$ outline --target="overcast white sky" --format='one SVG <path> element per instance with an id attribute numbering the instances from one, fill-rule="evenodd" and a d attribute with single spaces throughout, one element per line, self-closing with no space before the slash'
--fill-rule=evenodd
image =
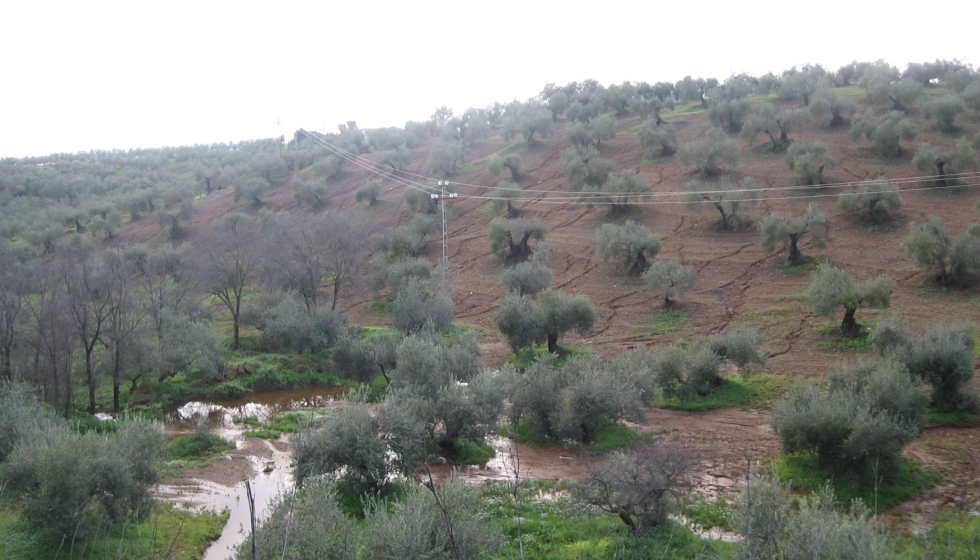
<path id="1" fill-rule="evenodd" d="M 885 60 L 903 69 L 908 62 L 955 58 L 976 64 L 978 46 L 974 38 L 980 6 L 970 1 L 909 4 L 834 0 L 822 2 L 664 2 L 605 0 L 597 2 L 469 1 L 322 1 L 318 2 L 36 0 L 5 3 L 0 28 L 3 79 L 0 83 L 0 158 L 100 149 L 171 146 L 291 135 L 298 127 L 335 133 L 337 123 L 355 119 L 361 127 L 402 126 L 408 120 L 424 120 L 443 102 L 456 111 L 536 95 L 545 84 L 592 78 L 606 85 L 626 81 L 675 81 L 686 75 L 723 78 L 735 73 L 778 73 L 794 65 L 817 62 L 832 70 L 852 60 Z"/>

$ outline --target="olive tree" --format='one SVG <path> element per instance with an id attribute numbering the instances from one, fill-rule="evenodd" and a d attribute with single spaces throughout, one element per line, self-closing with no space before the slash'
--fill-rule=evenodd
<path id="1" fill-rule="evenodd" d="M 853 216 L 862 221 L 877 224 L 885 223 L 903 206 L 898 186 L 890 182 L 884 177 L 880 176 L 873 180 L 867 180 L 859 183 L 856 189 L 846 188 L 838 195 L 837 209 Z"/>
<path id="2" fill-rule="evenodd" d="M 623 419 L 635 421 L 641 418 L 647 405 L 640 390 L 627 368 L 615 367 L 605 358 L 595 355 L 573 357 L 560 367 L 555 366 L 553 355 L 548 355 L 535 362 L 525 374 L 516 376 L 511 392 L 510 421 L 515 424 L 523 421 L 529 423 L 540 437 L 555 441 L 567 439 L 586 444 L 593 442 L 603 422 L 617 422 Z"/>
<path id="3" fill-rule="evenodd" d="M 631 276 L 638 276 L 647 270 L 661 248 L 661 242 L 659 236 L 650 232 L 647 228 L 628 219 L 623 225 L 609 224 L 600 225 L 595 234 L 597 254 L 607 263 L 616 262 L 618 269 L 625 274 Z"/>
<path id="4" fill-rule="evenodd" d="M 686 186 L 688 193 L 686 197 L 686 204 L 688 211 L 699 212 L 703 210 L 713 208 L 719 212 L 721 217 L 721 225 L 723 229 L 733 231 L 738 229 L 744 225 L 745 220 L 739 211 L 752 206 L 758 197 L 759 183 L 750 177 L 745 177 L 738 183 L 726 176 L 715 182 L 690 181 Z"/>
<path id="5" fill-rule="evenodd" d="M 764 217 L 759 224 L 761 235 L 760 245 L 765 252 L 773 252 L 778 247 L 789 248 L 788 261 L 790 265 L 796 266 L 804 262 L 804 255 L 798 245 L 804 237 L 809 236 L 811 243 L 814 247 L 825 247 L 827 238 L 832 228 L 832 220 L 814 205 L 810 205 L 805 215 L 799 219 L 775 214 L 770 214 Z"/>
<path id="6" fill-rule="evenodd" d="M 494 316 L 495 324 L 507 340 L 510 347 L 515 352 L 542 342 L 547 342 L 549 354 L 563 352 L 558 343 L 559 338 L 572 330 L 584 336 L 591 332 L 598 318 L 596 313 L 589 300 L 583 296 L 569 296 L 558 290 L 544 290 L 537 294 L 537 300 L 513 292 L 504 299 Z"/>
<path id="7" fill-rule="evenodd" d="M 560 163 L 565 173 L 569 186 L 576 190 L 596 190 L 606 183 L 610 174 L 614 167 L 614 162 L 608 158 L 602 157 L 596 149 L 592 147 L 579 151 L 573 148 L 567 148 L 561 152 Z"/>
<path id="8" fill-rule="evenodd" d="M 863 305 L 873 308 L 884 308 L 889 306 L 891 293 L 896 284 L 886 275 L 882 275 L 872 280 L 859 282 L 848 272 L 825 263 L 818 268 L 808 288 L 808 298 L 815 313 L 824 316 L 829 316 L 842 306 L 846 310 L 840 326 L 842 337 L 853 338 L 860 336 L 862 331 L 855 318 L 856 311 Z"/>
<path id="9" fill-rule="evenodd" d="M 969 269 L 978 270 L 976 255 L 971 254 L 977 246 L 980 227 L 973 225 L 958 236 L 955 244 L 949 231 L 940 225 L 940 218 L 931 215 L 926 223 L 920 224 L 911 223 L 909 227 L 910 232 L 904 243 L 908 255 L 914 257 L 918 266 L 934 277 L 941 285 L 946 286 L 957 276 L 962 277 Z"/>
<path id="10" fill-rule="evenodd" d="M 340 493 L 347 496 L 382 495 L 390 491 L 392 474 L 410 474 L 414 464 L 409 461 L 395 462 L 388 459 L 388 447 L 382 435 L 384 428 L 379 418 L 371 414 L 367 407 L 352 405 L 339 408 L 322 422 L 300 431 L 292 437 L 292 442 L 296 464 L 295 473 L 297 485 L 302 487 L 307 480 L 326 475 L 336 480 L 341 487 Z"/>
<path id="11" fill-rule="evenodd" d="M 569 332 L 573 331 L 582 336 L 589 335 L 598 319 L 597 314 L 588 298 L 580 295 L 570 296 L 561 291 L 548 289 L 539 293 L 537 298 L 543 314 L 544 320 L 543 330 L 545 331 L 549 353 L 557 353 L 562 350 L 558 344 L 559 338 Z"/>
<path id="12" fill-rule="evenodd" d="M 520 186 L 516 183 L 503 181 L 492 191 L 491 196 L 493 199 L 492 206 L 494 213 L 499 213 L 506 208 L 506 217 L 513 219 L 520 217 L 520 210 L 514 206 L 514 202 L 522 199 L 524 195 Z"/>
<path id="13" fill-rule="evenodd" d="M 355 199 L 358 202 L 367 202 L 369 206 L 374 206 L 377 202 L 384 184 L 379 180 L 376 179 L 368 181 L 356 190 Z"/>
<path id="14" fill-rule="evenodd" d="M 326 184 L 320 181 L 313 182 L 305 181 L 293 181 L 293 195 L 295 203 L 299 207 L 308 206 L 314 208 L 322 207 L 326 202 L 324 198 L 328 192 L 328 188 Z"/>
<path id="15" fill-rule="evenodd" d="M 280 493 L 270 503 L 265 518 L 257 528 L 255 535 L 256 548 L 260 558 L 280 558 L 286 560 L 301 560 L 311 558 L 326 560 L 352 560 L 356 559 L 357 539 L 357 522 L 343 511 L 338 504 L 337 485 L 328 481 L 307 481 L 302 490 Z M 239 546 L 235 558 L 239 560 L 254 560 L 251 539 L 244 539 Z"/>
<path id="16" fill-rule="evenodd" d="M 951 94 L 929 100 L 924 104 L 923 111 L 927 118 L 935 118 L 937 122 L 937 128 L 942 131 L 947 132 L 952 132 L 956 130 L 955 120 L 956 116 L 965 111 L 966 107 L 963 98 L 959 96 Z"/>
<path id="17" fill-rule="evenodd" d="M 580 199 L 585 202 L 591 207 L 596 204 L 604 204 L 609 206 L 609 216 L 613 217 L 628 213 L 631 209 L 631 203 L 649 193 L 651 189 L 643 175 L 638 174 L 631 170 L 627 170 L 618 175 L 610 174 L 605 182 L 597 187 L 594 191 L 583 193 Z"/>
<path id="18" fill-rule="evenodd" d="M 414 333 L 426 328 L 431 328 L 438 332 L 446 332 L 450 329 L 454 315 L 453 308 L 454 304 L 451 296 L 443 291 L 437 289 L 433 282 L 419 279 L 414 277 L 407 277 L 402 283 L 392 303 L 392 326 L 396 329 L 405 333 Z"/>
<path id="19" fill-rule="evenodd" d="M 710 128 L 704 141 L 687 143 L 680 146 L 678 153 L 678 159 L 684 165 L 691 165 L 704 176 L 709 176 L 719 174 L 722 166 L 737 166 L 739 159 L 739 150 L 737 144 L 722 131 Z"/>
<path id="20" fill-rule="evenodd" d="M 509 219 L 495 218 L 490 225 L 489 236 L 491 243 L 491 251 L 500 258 L 511 261 L 523 259 L 531 254 L 530 241 L 543 242 L 547 228 L 544 222 L 539 217 Z"/>
<path id="21" fill-rule="evenodd" d="M 545 248 L 538 248 L 533 253 L 531 258 L 526 261 L 518 263 L 504 270 L 501 274 L 501 283 L 508 292 L 533 297 L 549 287 L 554 278 L 554 272 L 545 265 L 550 258 L 550 254 Z"/>
<path id="22" fill-rule="evenodd" d="M 853 119 L 850 134 L 854 141 L 859 141 L 862 136 L 874 142 L 876 151 L 881 155 L 887 157 L 899 157 L 903 152 L 900 141 L 914 139 L 918 133 L 912 121 L 906 117 L 904 113 L 897 111 L 890 111 L 885 116 L 880 118 L 870 110 Z"/>
<path id="23" fill-rule="evenodd" d="M 823 172 L 837 166 L 837 162 L 830 154 L 829 149 L 823 142 L 814 141 L 812 142 L 796 142 L 789 147 L 787 155 L 787 163 L 789 167 L 796 175 L 798 180 L 808 185 L 820 185 L 824 183 Z"/>
<path id="24" fill-rule="evenodd" d="M 774 408 L 772 426 L 781 442 L 784 453 L 815 453 L 819 466 L 837 473 L 859 476 L 875 468 L 882 473 L 895 473 L 903 447 L 923 432 L 925 424 L 925 413 L 929 401 L 928 390 L 919 378 L 911 376 L 902 364 L 892 361 L 869 362 L 831 373 L 829 387 L 825 391 L 812 382 L 797 384 Z"/>
<path id="25" fill-rule="evenodd" d="M 522 179 L 524 175 L 524 169 L 522 160 L 518 154 L 508 154 L 502 158 L 498 157 L 491 159 L 487 166 L 487 170 L 495 177 L 499 176 L 502 173 L 503 169 L 507 169 L 511 175 L 512 182 L 516 183 Z"/>
<path id="26" fill-rule="evenodd" d="M 832 128 L 837 128 L 846 124 L 851 116 L 857 112 L 857 105 L 853 101 L 846 97 L 840 95 L 831 89 L 821 89 L 815 93 L 809 106 L 811 114 L 818 119 L 822 119 L 829 115 L 830 119 L 826 126 Z"/>
<path id="27" fill-rule="evenodd" d="M 960 326 L 934 325 L 918 336 L 907 332 L 903 326 L 889 322 L 882 327 L 882 334 L 876 331 L 873 342 L 879 353 L 904 364 L 910 372 L 932 387 L 931 404 L 936 410 L 945 411 L 972 410 L 978 402 L 978 393 L 968 385 L 973 376 L 973 353 L 975 342 L 973 325 Z"/>
<path id="28" fill-rule="evenodd" d="M 553 123 L 553 119 L 551 110 L 537 102 L 520 103 L 516 101 L 507 105 L 504 115 L 504 135 L 508 140 L 520 135 L 528 145 L 534 143 L 535 133 L 545 138 L 551 134 Z"/>
<path id="29" fill-rule="evenodd" d="M 766 135 L 770 142 L 770 151 L 777 152 L 784 150 L 789 146 L 789 133 L 793 130 L 807 124 L 812 114 L 805 109 L 797 108 L 790 108 L 778 112 L 772 105 L 767 103 L 763 105 L 759 112 L 750 116 L 742 128 L 741 135 L 752 144 L 760 132 Z"/>
<path id="30" fill-rule="evenodd" d="M 676 134 L 675 128 L 672 124 L 661 121 L 657 118 L 651 118 L 644 122 L 639 129 L 638 136 L 641 148 L 647 153 L 668 156 L 672 155 L 677 151 Z"/>
<path id="31" fill-rule="evenodd" d="M 473 560 L 494 556 L 504 544 L 501 535 L 488 525 L 481 510 L 480 491 L 459 478 L 451 476 L 440 484 L 434 484 L 430 478 L 422 484 L 409 487 L 397 502 L 369 501 L 365 513 L 363 545 L 358 549 L 363 552 L 363 558 L 378 559 L 397 558 L 407 560 L 428 560 L 433 559 Z"/>
<path id="32" fill-rule="evenodd" d="M 643 273 L 642 278 L 650 290 L 659 294 L 665 305 L 669 306 L 673 303 L 671 298 L 679 298 L 687 291 L 693 289 L 697 280 L 697 272 L 691 267 L 685 266 L 675 259 L 657 260 Z"/>
<path id="33" fill-rule="evenodd" d="M 669 515 L 680 510 L 687 490 L 693 485 L 691 474 L 698 461 L 690 451 L 667 444 L 660 440 L 654 440 L 649 444 L 614 453 L 601 461 L 593 462 L 589 468 L 587 478 L 574 489 L 573 494 L 578 501 L 591 505 L 618 516 L 628 528 L 630 537 L 636 537 L 667 522 Z"/>
<path id="34" fill-rule="evenodd" d="M 974 169 L 980 166 L 977 156 L 964 139 L 956 143 L 955 149 L 951 150 L 932 146 L 927 142 L 922 143 L 917 150 L 913 158 L 912 163 L 919 172 L 936 175 L 936 186 L 942 188 L 960 183 L 956 176 L 959 170 L 966 169 Z"/>

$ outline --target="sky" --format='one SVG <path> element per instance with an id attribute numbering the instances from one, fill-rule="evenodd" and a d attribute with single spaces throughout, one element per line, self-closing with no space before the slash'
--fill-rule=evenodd
<path id="1" fill-rule="evenodd" d="M 935 16 L 924 8 L 859 0 L 814 2 L 641 2 L 472 1 L 274 2 L 183 1 L 34 0 L 5 3 L 0 28 L 3 79 L 0 83 L 0 158 L 95 150 L 146 148 L 291 136 L 297 128 L 336 133 L 338 124 L 354 119 L 363 128 L 404 125 L 407 120 L 425 120 L 443 103 L 459 114 L 467 108 L 533 97 L 547 84 L 594 78 L 605 85 L 627 81 L 676 81 L 687 75 L 721 79 L 743 72 L 756 76 L 808 63 L 834 70 L 849 62 L 882 59 L 903 69 L 908 63 L 950 58 L 980 64 L 974 35 L 980 2 L 931 2 Z"/>

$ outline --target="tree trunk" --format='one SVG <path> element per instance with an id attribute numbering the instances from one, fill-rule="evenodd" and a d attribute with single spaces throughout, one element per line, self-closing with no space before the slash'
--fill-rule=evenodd
<path id="1" fill-rule="evenodd" d="M 547 333 L 547 337 L 548 353 L 558 354 L 560 352 L 560 348 L 557 343 L 558 337 L 558 333 Z"/>
<path id="2" fill-rule="evenodd" d="M 789 262 L 792 266 L 796 266 L 802 263 L 803 259 L 803 253 L 798 249 L 799 236 L 790 235 L 790 245 Z"/>
<path id="3" fill-rule="evenodd" d="M 860 329 L 855 319 L 856 308 L 851 309 L 849 308 L 845 308 L 845 314 L 840 327 L 842 335 L 847 338 L 857 338 L 860 334 Z"/>
<path id="4" fill-rule="evenodd" d="M 839 110 L 832 110 L 832 119 L 830 123 L 830 128 L 835 128 L 844 125 L 844 120 Z"/>
<path id="5" fill-rule="evenodd" d="M 633 269 L 631 272 L 635 275 L 639 275 L 646 271 L 650 267 L 649 263 L 646 258 L 642 251 L 638 251 L 637 255 L 633 264 Z"/>
<path id="6" fill-rule="evenodd" d="M 513 219 L 518 218 L 520 214 L 518 210 L 512 204 L 510 200 L 507 200 L 507 210 L 508 218 Z"/>
<path id="7" fill-rule="evenodd" d="M 237 302 L 233 311 L 233 349 L 238 350 L 240 346 L 240 327 L 239 323 L 240 313 L 240 302 L 241 301 Z"/>
<path id="8" fill-rule="evenodd" d="M 942 160 L 936 160 L 934 163 L 937 168 L 939 178 L 938 181 L 938 186 L 942 188 L 947 186 L 947 179 L 944 168 L 946 162 Z"/>

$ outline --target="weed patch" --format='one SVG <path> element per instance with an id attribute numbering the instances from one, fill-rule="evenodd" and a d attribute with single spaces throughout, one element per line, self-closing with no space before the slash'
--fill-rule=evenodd
<path id="1" fill-rule="evenodd" d="M 687 325 L 688 320 L 687 313 L 681 309 L 660 309 L 653 317 L 650 323 L 636 327 L 636 329 L 643 333 L 651 336 L 656 335 L 666 335 L 675 333 L 684 329 Z"/>
<path id="2" fill-rule="evenodd" d="M 793 488 L 806 492 L 814 492 L 829 484 L 832 488 L 836 499 L 843 504 L 849 504 L 856 499 L 860 499 L 869 507 L 882 511 L 915 497 L 938 484 L 940 477 L 938 470 L 923 467 L 921 462 L 902 457 L 898 470 L 876 485 L 874 473 L 868 472 L 858 481 L 848 481 L 837 478 L 819 468 L 813 455 L 807 454 L 793 454 L 780 457 L 776 469 L 782 479 L 792 484 Z"/>
<path id="3" fill-rule="evenodd" d="M 726 531 L 733 532 L 736 527 L 737 519 L 734 509 L 722 498 L 713 501 L 697 494 L 695 499 L 684 508 L 683 513 L 689 520 L 705 529 L 717 528 Z"/>
<path id="4" fill-rule="evenodd" d="M 805 293 L 798 293 L 778 297 L 773 299 L 774 305 L 759 309 L 748 310 L 738 315 L 733 322 L 735 325 L 755 327 L 763 335 L 767 342 L 780 342 L 788 339 L 800 329 L 800 324 L 809 312 L 809 304 Z"/>
<path id="5" fill-rule="evenodd" d="M 185 436 L 179 436 L 170 441 L 168 445 L 168 449 L 171 457 L 175 459 L 184 459 L 204 457 L 223 451 L 235 448 L 235 444 L 220 437 L 214 434 L 206 433 L 196 433 Z"/>
<path id="6" fill-rule="evenodd" d="M 725 378 L 720 386 L 707 395 L 684 400 L 677 397 L 665 398 L 661 397 L 658 401 L 658 406 L 669 409 L 696 412 L 702 412 L 722 408 L 743 405 L 759 393 L 759 389 L 742 380 L 737 380 L 730 378 Z"/>

